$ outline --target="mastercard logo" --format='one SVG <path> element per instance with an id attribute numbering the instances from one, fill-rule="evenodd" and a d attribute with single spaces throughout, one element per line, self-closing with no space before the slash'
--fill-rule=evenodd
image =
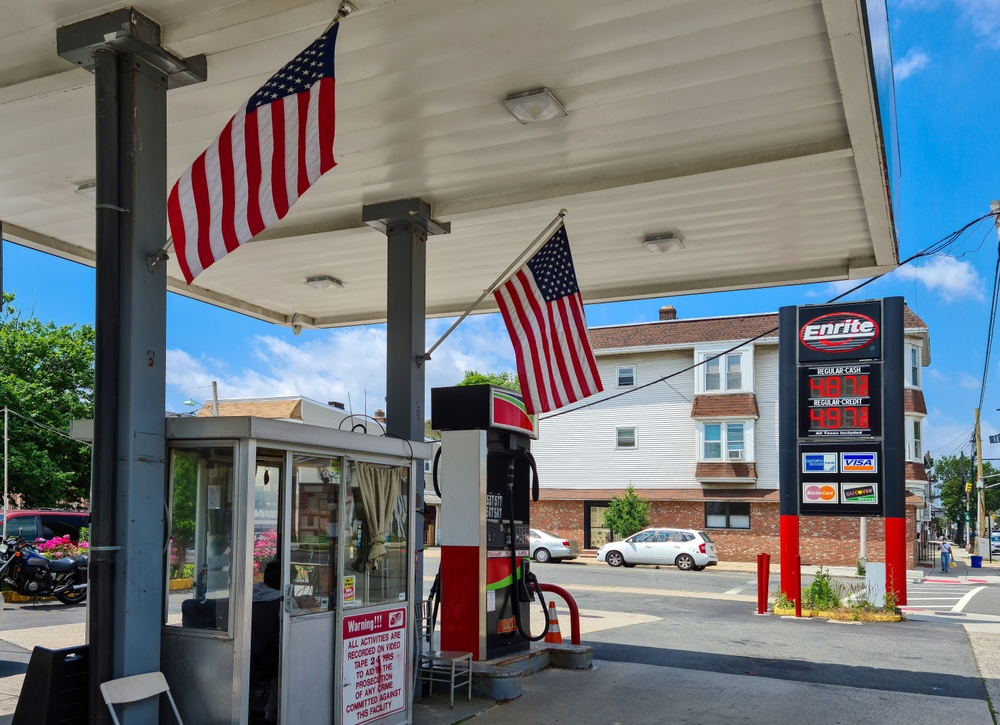
<path id="1" fill-rule="evenodd" d="M 805 493 L 806 499 L 812 502 L 830 502 L 835 501 L 837 494 L 835 487 L 828 485 L 811 485 L 806 488 Z"/>

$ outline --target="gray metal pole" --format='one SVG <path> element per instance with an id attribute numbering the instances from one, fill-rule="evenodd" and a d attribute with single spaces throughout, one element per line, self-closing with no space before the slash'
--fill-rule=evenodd
<path id="1" fill-rule="evenodd" d="M 364 206 L 362 216 L 365 222 L 386 234 L 388 246 L 387 285 L 387 368 L 386 429 L 388 434 L 415 441 L 424 441 L 425 368 L 421 362 L 425 350 L 426 304 L 426 248 L 428 235 L 450 233 L 450 224 L 437 222 L 431 218 L 430 205 L 422 199 L 412 198 Z M 423 572 L 423 531 L 424 481 L 422 461 L 417 460 L 412 485 L 415 541 L 411 543 L 415 552 L 414 592 L 410 595 L 413 601 L 422 600 Z"/>
<path id="2" fill-rule="evenodd" d="M 71 64 L 95 73 L 96 125 L 96 286 L 95 427 L 91 500 L 92 529 L 89 600 L 90 724 L 103 725 L 111 721 L 98 686 L 109 679 L 160 670 L 160 636 L 164 599 L 164 549 L 166 280 L 165 264 L 150 269 L 146 258 L 162 249 L 166 227 L 166 89 L 204 81 L 207 67 L 204 55 L 182 60 L 160 46 L 160 26 L 134 8 L 122 8 L 57 28 L 57 53 Z M 155 724 L 158 719 L 157 701 L 151 699 L 123 708 L 121 725 Z"/>
<path id="3" fill-rule="evenodd" d="M 101 683 L 114 678 L 113 660 L 115 649 L 114 617 L 116 518 L 119 359 L 119 214 L 109 207 L 119 205 L 118 104 L 118 55 L 109 48 L 100 48 L 95 53 L 96 138 L 96 199 L 98 204 L 109 205 L 96 210 L 95 400 L 94 450 L 92 459 L 90 555 L 88 593 L 90 660 L 90 722 L 95 725 L 108 722 L 107 711 L 97 694 Z"/>
<path id="4" fill-rule="evenodd" d="M 859 519 L 860 541 L 860 553 L 859 558 L 863 563 L 867 563 L 867 518 L 863 516 Z"/>

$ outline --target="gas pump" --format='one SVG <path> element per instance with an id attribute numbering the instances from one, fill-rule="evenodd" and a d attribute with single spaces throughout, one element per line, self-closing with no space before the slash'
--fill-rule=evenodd
<path id="1" fill-rule="evenodd" d="M 531 637 L 529 607 L 537 592 L 544 613 L 545 605 L 539 585 L 529 566 L 530 499 L 538 499 L 538 477 L 531 451 L 531 440 L 537 439 L 537 421 L 526 413 L 520 394 L 488 385 L 432 388 L 433 427 L 441 433 L 440 462 L 445 482 L 441 489 L 442 547 L 439 579 L 436 585 L 441 607 L 441 649 L 469 652 L 479 661 L 528 650 L 531 642 L 544 638 L 549 625 L 538 636 Z"/>

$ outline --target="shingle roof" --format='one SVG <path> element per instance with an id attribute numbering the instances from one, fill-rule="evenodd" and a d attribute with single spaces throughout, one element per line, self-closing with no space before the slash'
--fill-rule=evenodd
<path id="1" fill-rule="evenodd" d="M 261 418 L 284 419 L 302 419 L 302 399 L 291 399 L 258 401 L 220 402 L 219 411 L 221 417 L 230 417 L 249 416 Z M 213 404 L 209 403 L 202 407 L 197 413 L 197 417 L 210 417 L 214 415 Z"/>
<path id="2" fill-rule="evenodd" d="M 692 408 L 691 417 L 696 419 L 726 417 L 743 417 L 756 419 L 760 417 L 755 394 L 751 393 L 738 393 L 734 394 L 703 394 L 695 396 Z"/>
<path id="3" fill-rule="evenodd" d="M 667 345 L 689 344 L 717 341 L 732 341 L 751 338 L 772 331 L 769 337 L 777 337 L 778 316 L 775 312 L 727 317 L 692 319 L 682 319 L 592 328 L 588 331 L 594 350 Z M 919 328 L 927 329 L 927 325 L 908 307 L 904 307 L 904 325 L 906 329 Z"/>

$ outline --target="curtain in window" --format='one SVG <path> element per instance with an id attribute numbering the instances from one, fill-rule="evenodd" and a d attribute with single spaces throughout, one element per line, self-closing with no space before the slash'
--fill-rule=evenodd
<path id="1" fill-rule="evenodd" d="M 366 463 L 360 461 L 357 465 L 357 472 L 365 520 L 368 530 L 370 542 L 367 558 L 367 570 L 372 573 L 378 570 L 380 561 L 386 555 L 385 539 L 395 505 L 397 501 L 401 484 L 401 469 L 397 467 L 387 468 Z"/>

